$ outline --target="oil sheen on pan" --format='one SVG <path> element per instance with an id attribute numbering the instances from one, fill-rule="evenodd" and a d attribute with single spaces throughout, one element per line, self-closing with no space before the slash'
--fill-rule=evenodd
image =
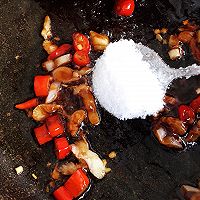
<path id="1" fill-rule="evenodd" d="M 47 14 L 51 17 L 55 33 L 65 41 L 72 43 L 71 37 L 74 32 L 88 33 L 92 30 L 109 35 L 113 41 L 122 38 L 132 39 L 136 42 L 141 42 L 159 53 L 163 60 L 172 67 L 176 68 L 190 66 L 196 61 L 190 56 L 175 62 L 167 59 L 168 51 L 155 39 L 154 28 L 171 27 L 170 34 L 174 33 L 182 21 L 190 17 L 198 20 L 198 1 L 194 2 L 186 1 L 180 2 L 176 1 L 137 1 L 134 14 L 129 18 L 122 18 L 114 15 L 113 10 L 114 2 L 100 1 L 51 1 L 6 1 L 2 2 L 0 37 L 2 42 L 1 55 L 1 76 L 2 81 L 1 88 L 1 132 L 0 136 L 1 148 L 1 164 L 0 168 L 1 178 L 1 185 L 0 194 L 3 199 L 49 199 L 54 198 L 46 192 L 46 187 L 49 182 L 49 175 L 52 171 L 53 165 L 48 169 L 47 164 L 55 162 L 53 145 L 47 145 L 43 148 L 39 147 L 31 134 L 31 130 L 36 125 L 22 113 L 13 109 L 14 104 L 30 99 L 34 96 L 33 91 L 33 76 L 43 73 L 38 65 L 47 57 L 41 46 L 43 40 L 40 34 L 44 18 Z M 109 162 L 109 167 L 113 170 L 102 181 L 93 180 L 90 192 L 86 195 L 85 199 L 172 199 L 177 196 L 174 191 L 182 184 L 194 184 L 199 177 L 199 146 L 197 145 L 186 151 L 179 152 L 167 149 L 161 146 L 150 132 L 150 120 L 137 119 L 124 121 L 118 120 L 103 109 L 98 107 L 101 117 L 101 124 L 94 128 L 90 126 L 88 138 L 94 150 L 103 158 L 109 159 L 108 154 L 113 151 L 117 152 L 117 157 Z M 176 80 L 168 92 L 172 96 L 177 95 L 184 104 L 188 104 L 195 96 L 199 81 L 199 77 L 193 77 L 187 80 Z M 15 168 L 23 165 L 23 172 L 17 176 Z M 94 58 L 100 57 L 98 53 L 94 53 Z M 36 174 L 37 180 L 31 175 Z"/>

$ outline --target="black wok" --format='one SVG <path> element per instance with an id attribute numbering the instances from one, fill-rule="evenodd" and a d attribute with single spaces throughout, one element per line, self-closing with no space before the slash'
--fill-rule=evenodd
<path id="1" fill-rule="evenodd" d="M 27 0 L 1 0 L 0 11 L 0 39 L 1 43 L 0 56 L 0 100 L 1 104 L 0 117 L 0 200 L 43 200 L 52 199 L 51 193 L 45 192 L 49 179 L 49 175 L 52 169 L 46 166 L 48 162 L 55 163 L 52 144 L 39 147 L 32 136 L 32 128 L 35 124 L 21 112 L 14 109 L 14 104 L 33 97 L 33 76 L 41 72 L 38 64 L 47 56 L 41 46 L 42 40 L 40 33 L 44 17 L 49 14 L 53 22 L 54 31 L 65 40 L 71 41 L 71 34 L 75 31 L 87 32 L 91 30 L 109 33 L 113 41 L 123 37 L 130 38 L 149 46 L 155 50 L 173 67 L 184 67 L 195 62 L 190 57 L 174 64 L 166 58 L 166 51 L 154 40 L 153 28 L 167 26 L 174 27 L 189 16 L 196 19 L 200 19 L 200 0 L 155 0 L 137 1 L 135 14 L 129 18 L 122 19 L 112 13 L 114 1 L 110 0 L 103 0 L 99 1 L 93 0 L 68 0 L 64 1 L 58 0 L 41 1 Z M 112 172 L 100 181 L 93 180 L 90 192 L 86 195 L 85 199 L 92 200 L 165 200 L 176 198 L 178 187 L 184 183 L 195 183 L 200 176 L 200 147 L 197 145 L 185 151 L 177 152 L 165 149 L 155 140 L 151 133 L 149 121 L 140 119 L 121 121 L 115 118 L 100 108 L 102 123 L 97 127 L 91 128 L 89 137 L 92 146 L 103 158 L 112 150 L 118 151 L 117 158 L 109 162 Z M 193 94 L 195 86 L 200 85 L 199 78 L 195 77 L 188 80 L 176 80 L 175 86 L 185 85 L 178 90 L 174 86 L 169 92 L 178 94 L 183 102 L 188 102 Z M 22 175 L 17 175 L 14 169 L 20 165 L 24 167 Z M 37 174 L 38 180 L 33 180 L 32 173 Z"/>

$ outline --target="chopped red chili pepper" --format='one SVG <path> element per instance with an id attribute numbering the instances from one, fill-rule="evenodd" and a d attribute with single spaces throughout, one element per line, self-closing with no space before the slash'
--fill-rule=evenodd
<path id="1" fill-rule="evenodd" d="M 69 193 L 65 187 L 63 186 L 60 187 L 56 190 L 55 190 L 53 194 L 56 200 L 72 200 L 73 198 Z"/>
<path id="2" fill-rule="evenodd" d="M 57 49 L 54 51 L 48 56 L 48 60 L 53 60 L 67 53 L 71 50 L 72 45 L 68 44 L 64 44 L 62 45 Z"/>
<path id="3" fill-rule="evenodd" d="M 73 197 L 74 198 L 76 198 L 82 194 L 86 189 L 89 185 L 89 179 L 83 171 L 82 169 L 79 169 L 75 172 L 74 172 L 64 185 L 67 190 Z"/>
<path id="4" fill-rule="evenodd" d="M 64 137 L 60 137 L 62 138 L 56 138 L 54 142 L 55 142 L 55 147 L 56 155 L 58 160 L 64 159 L 71 151 L 71 146 L 69 146 L 68 140 Z"/>
<path id="5" fill-rule="evenodd" d="M 190 104 L 190 106 L 194 111 L 195 113 L 199 111 L 198 110 L 200 107 L 200 96 L 199 96 L 193 100 L 192 101 Z"/>
<path id="6" fill-rule="evenodd" d="M 84 66 L 90 63 L 90 59 L 88 53 L 84 51 L 79 51 L 75 52 L 75 53 L 73 57 L 73 61 L 76 65 L 80 66 Z"/>
<path id="7" fill-rule="evenodd" d="M 27 101 L 20 104 L 15 105 L 15 108 L 20 109 L 27 109 L 35 107 L 38 105 L 38 99 L 36 98 L 32 98 L 34 99 L 31 99 Z"/>
<path id="8" fill-rule="evenodd" d="M 186 105 L 181 105 L 180 107 L 179 105 L 178 111 L 179 115 L 179 119 L 186 123 L 192 124 L 193 123 L 195 119 L 195 115 L 193 109 L 190 107 Z"/>
<path id="9" fill-rule="evenodd" d="M 34 132 L 38 142 L 40 145 L 44 144 L 52 140 L 53 139 L 50 135 L 45 124 L 42 125 L 38 127 L 34 128 Z"/>
<path id="10" fill-rule="evenodd" d="M 115 7 L 114 9 L 116 14 L 120 16 L 131 16 L 135 8 L 135 5 L 134 0 L 116 0 Z"/>
<path id="11" fill-rule="evenodd" d="M 43 75 L 45 76 L 37 75 L 39 76 L 35 76 L 34 81 L 34 89 L 36 96 L 42 96 L 40 97 L 47 96 L 48 94 L 50 83 L 50 78 L 52 78 L 48 75 Z"/>
<path id="12" fill-rule="evenodd" d="M 89 39 L 84 35 L 80 33 L 74 33 L 73 36 L 73 44 L 75 51 L 84 51 L 88 53 L 90 50 L 90 46 Z"/>
<path id="13" fill-rule="evenodd" d="M 55 137 L 59 135 L 63 134 L 64 130 L 64 126 L 61 119 L 59 115 L 55 115 L 48 117 L 46 120 L 47 130 L 48 128 L 49 134 L 53 137 Z"/>

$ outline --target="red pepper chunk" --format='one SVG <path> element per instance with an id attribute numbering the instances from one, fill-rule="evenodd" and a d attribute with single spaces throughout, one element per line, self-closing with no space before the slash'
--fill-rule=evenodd
<path id="1" fill-rule="evenodd" d="M 50 135 L 53 137 L 55 137 L 59 135 L 63 134 L 64 130 L 64 126 L 61 119 L 59 115 L 55 115 L 48 117 L 46 120 L 46 125 Z"/>
<path id="2" fill-rule="evenodd" d="M 190 106 L 194 111 L 195 113 L 199 111 L 198 110 L 200 107 L 200 96 L 199 96 L 193 100 L 192 101 L 190 104 Z"/>
<path id="3" fill-rule="evenodd" d="M 67 190 L 72 196 L 73 198 L 77 198 L 79 196 L 86 190 L 89 185 L 89 179 L 83 171 L 82 169 L 79 169 L 75 172 L 74 172 L 64 185 Z"/>
<path id="4" fill-rule="evenodd" d="M 35 107 L 38 105 L 38 99 L 36 98 L 32 98 L 34 99 L 31 99 L 27 101 L 20 104 L 15 105 L 15 108 L 20 109 L 27 109 Z"/>
<path id="5" fill-rule="evenodd" d="M 186 105 L 181 105 L 180 107 L 179 105 L 178 111 L 179 115 L 179 119 L 186 123 L 192 124 L 193 123 L 195 119 L 195 115 L 193 109 L 190 107 Z"/>
<path id="6" fill-rule="evenodd" d="M 50 81 L 51 77 L 48 75 L 43 75 L 45 76 L 39 75 L 37 76 L 35 76 L 34 81 L 34 89 L 36 96 L 43 97 L 47 96 L 49 91 Z"/>
<path id="7" fill-rule="evenodd" d="M 45 124 L 42 125 L 38 127 L 34 128 L 34 132 L 38 142 L 40 145 L 44 144 L 52 140 L 53 139 L 49 134 L 49 133 Z"/>
<path id="8" fill-rule="evenodd" d="M 88 53 L 84 51 L 77 51 L 73 56 L 73 61 L 76 65 L 81 66 L 81 67 L 86 65 L 90 63 L 90 59 Z"/>
<path id="9" fill-rule="evenodd" d="M 54 196 L 56 200 L 72 200 L 73 198 L 68 192 L 64 186 L 59 187 L 58 189 L 54 191 L 53 196 Z"/>
<path id="10" fill-rule="evenodd" d="M 56 138 L 54 142 L 55 142 L 55 147 L 56 155 L 58 160 L 64 159 L 71 151 L 71 146 L 69 146 L 68 140 L 64 137 L 60 137 L 62 138 Z"/>
<path id="11" fill-rule="evenodd" d="M 120 16 L 131 16 L 135 8 L 135 5 L 134 0 L 116 0 L 115 7 L 114 9 L 116 14 Z"/>
<path id="12" fill-rule="evenodd" d="M 67 53 L 71 50 L 72 45 L 68 44 L 64 44 L 59 47 L 49 55 L 47 60 L 53 60 Z"/>
<path id="13" fill-rule="evenodd" d="M 77 51 L 84 51 L 88 53 L 90 50 L 90 43 L 88 38 L 84 35 L 80 33 L 74 33 L 73 36 L 73 46 L 76 52 Z"/>

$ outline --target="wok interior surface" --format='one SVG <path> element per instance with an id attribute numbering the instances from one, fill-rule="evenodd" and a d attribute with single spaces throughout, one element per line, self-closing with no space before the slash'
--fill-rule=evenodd
<path id="1" fill-rule="evenodd" d="M 153 28 L 167 26 L 174 27 L 189 16 L 196 19 L 200 19 L 200 1 L 179 0 L 157 1 L 148 0 L 136 2 L 136 10 L 133 16 L 129 18 L 116 17 L 112 11 L 114 1 L 103 0 L 99 1 L 92 0 L 88 1 L 53 0 L 49 1 L 19 0 L 2 0 L 0 7 L 0 39 L 1 43 L 0 56 L 1 71 L 0 99 L 1 103 L 0 118 L 0 199 L 5 200 L 44 200 L 53 199 L 51 195 L 45 191 L 48 183 L 51 169 L 46 167 L 48 162 L 54 163 L 53 144 L 48 144 L 40 148 L 33 137 L 32 128 L 36 125 L 24 113 L 14 109 L 14 104 L 18 103 L 33 97 L 33 79 L 34 75 L 42 73 L 39 64 L 47 56 L 42 49 L 42 40 L 40 33 L 44 18 L 47 13 L 51 17 L 55 33 L 64 39 L 70 42 L 72 33 L 76 31 L 87 33 L 91 30 L 107 33 L 113 41 L 123 38 L 129 38 L 149 46 L 158 52 L 171 67 L 184 67 L 195 62 L 192 58 L 179 61 L 174 63 L 166 59 L 166 53 L 154 38 Z M 89 126 L 89 139 L 94 150 L 98 152 L 103 158 L 107 158 L 108 152 L 114 150 L 118 153 L 117 158 L 108 162 L 112 170 L 104 179 L 99 181 L 93 180 L 91 189 L 84 199 L 91 200 L 134 200 L 162 200 L 173 199 L 179 186 L 184 183 L 195 183 L 200 176 L 200 147 L 197 145 L 186 151 L 177 152 L 161 147 L 151 134 L 149 121 L 140 119 L 121 121 L 112 116 L 104 110 L 99 108 L 101 116 L 101 124 L 94 128 Z M 188 80 L 177 80 L 175 85 L 179 86 L 184 82 L 189 83 L 178 89 L 174 86 L 171 90 L 171 93 L 179 94 L 183 102 L 188 102 L 195 87 L 200 83 L 198 77 L 194 77 Z M 25 169 L 21 175 L 17 175 L 14 169 L 21 165 Z M 37 174 L 38 180 L 33 180 L 32 173 Z"/>

